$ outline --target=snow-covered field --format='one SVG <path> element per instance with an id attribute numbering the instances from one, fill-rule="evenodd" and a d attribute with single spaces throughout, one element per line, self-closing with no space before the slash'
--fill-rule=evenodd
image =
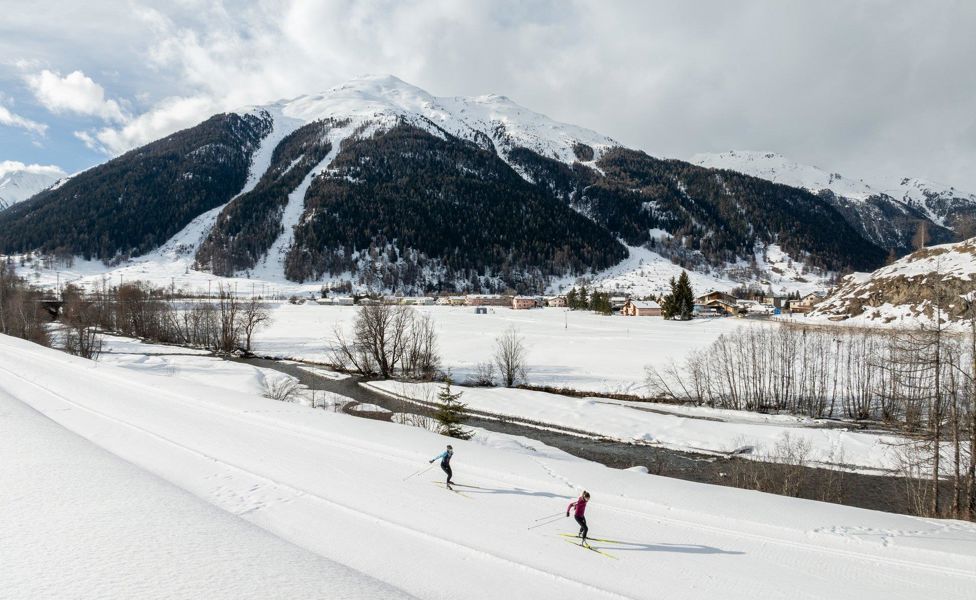
<path id="1" fill-rule="evenodd" d="M 529 380 L 531 384 L 571 388 L 601 393 L 641 393 L 644 389 L 644 370 L 647 365 L 667 366 L 672 359 L 680 362 L 689 352 L 707 345 L 723 333 L 734 332 L 740 327 L 763 326 L 760 322 L 731 318 L 674 322 L 655 317 L 603 316 L 588 312 L 551 308 L 517 311 L 503 307 L 489 308 L 488 314 L 477 315 L 472 307 L 417 307 L 422 314 L 430 315 L 435 323 L 443 368 L 450 370 L 456 381 L 462 382 L 473 374 L 478 363 L 491 361 L 495 351 L 495 340 L 510 327 L 516 327 L 528 350 Z M 358 309 L 354 307 L 282 304 L 273 310 L 273 323 L 256 334 L 255 348 L 261 354 L 327 363 L 337 323 L 349 330 Z"/>
<path id="2" fill-rule="evenodd" d="M 406 594 L 422 598 L 852 598 L 971 598 L 976 585 L 976 525 L 915 518 L 613 470 L 516 437 L 483 434 L 471 442 L 455 441 L 455 480 L 469 486 L 454 494 L 435 484 L 441 477 L 436 468 L 408 479 L 442 449 L 446 439 L 418 428 L 369 420 L 268 400 L 246 392 L 207 384 L 209 372 L 188 366 L 204 358 L 183 354 L 184 370 L 173 374 L 92 362 L 0 336 L 0 422 L 3 426 L 4 536 L 0 589 L 17 597 L 285 597 L 386 598 Z M 593 543 L 613 558 L 572 546 L 557 534 L 576 529 L 561 513 L 582 487 L 594 494 L 587 513 L 592 537 L 616 541 Z M 51 419 L 43 421 L 28 406 Z"/>
<path id="3" fill-rule="evenodd" d="M 473 409 L 507 417 L 514 417 L 627 442 L 650 443 L 686 451 L 725 454 L 744 447 L 752 448 L 745 455 L 757 458 L 775 457 L 776 448 L 790 442 L 809 447 L 809 463 L 872 471 L 889 471 L 898 468 L 897 454 L 892 446 L 901 440 L 894 437 L 835 429 L 814 428 L 811 420 L 785 416 L 773 416 L 698 407 L 671 407 L 667 405 L 619 401 L 602 398 L 576 398 L 528 390 L 499 388 L 454 388 L 454 392 L 463 391 L 461 401 Z M 435 398 L 440 385 L 435 383 L 403 383 L 395 381 L 377 381 L 362 384 L 372 389 L 394 396 L 425 401 Z"/>

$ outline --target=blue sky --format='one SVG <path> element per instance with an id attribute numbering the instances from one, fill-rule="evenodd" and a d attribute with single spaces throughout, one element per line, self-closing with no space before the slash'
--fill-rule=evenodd
<path id="1" fill-rule="evenodd" d="M 856 3 L 783 1 L 666 3 L 637 1 L 283 0 L 249 2 L 177 0 L 163 4 L 140 0 L 0 2 L 0 160 L 59 165 L 67 171 L 82 169 L 227 109 L 320 91 L 363 73 L 391 73 L 436 95 L 502 94 L 557 119 L 588 127 L 657 156 L 685 158 L 697 153 L 735 149 L 772 151 L 852 177 L 920 176 L 976 191 L 976 35 L 976 2 L 865 1 Z"/>

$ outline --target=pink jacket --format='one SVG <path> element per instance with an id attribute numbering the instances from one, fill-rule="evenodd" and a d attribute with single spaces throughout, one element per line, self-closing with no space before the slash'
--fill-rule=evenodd
<path id="1" fill-rule="evenodd" d="M 567 510 L 567 514 L 575 505 L 574 517 L 583 517 L 585 512 L 586 505 L 588 501 L 585 498 L 581 497 L 575 501 L 569 504 Z"/>

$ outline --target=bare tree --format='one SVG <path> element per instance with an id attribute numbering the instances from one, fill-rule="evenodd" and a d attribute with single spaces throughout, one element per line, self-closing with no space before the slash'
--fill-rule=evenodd
<path id="1" fill-rule="evenodd" d="M 352 339 L 348 339 L 342 328 L 338 326 L 334 329 L 334 341 L 332 353 L 332 365 L 337 368 L 353 370 L 365 376 L 377 375 L 383 378 L 390 378 L 398 374 L 410 378 L 431 378 L 436 371 L 439 363 L 435 328 L 429 317 L 418 317 L 415 310 L 407 306 L 380 304 L 361 305 L 353 324 Z"/>
<path id="2" fill-rule="evenodd" d="M 80 289 L 69 284 L 62 293 L 62 299 L 61 320 L 64 326 L 64 348 L 68 353 L 94 360 L 98 358 L 102 350 L 102 338 L 97 329 L 97 309 L 95 305 L 90 299 L 85 297 Z"/>
<path id="3" fill-rule="evenodd" d="M 264 397 L 280 401 L 290 401 L 293 397 L 300 390 L 300 385 L 297 380 L 289 376 L 276 376 L 268 377 L 266 376 L 263 381 L 264 393 Z"/>
<path id="4" fill-rule="evenodd" d="M 507 331 L 496 339 L 496 348 L 494 360 L 502 381 L 505 387 L 513 387 L 525 383 L 527 379 L 527 351 L 522 337 L 514 327 L 510 327 Z"/>
<path id="5" fill-rule="evenodd" d="M 256 298 L 252 297 L 248 302 L 244 303 L 240 311 L 238 327 L 241 333 L 244 352 L 250 354 L 252 350 L 252 336 L 257 329 L 268 324 L 271 319 L 271 315 L 265 303 L 261 302 Z"/>

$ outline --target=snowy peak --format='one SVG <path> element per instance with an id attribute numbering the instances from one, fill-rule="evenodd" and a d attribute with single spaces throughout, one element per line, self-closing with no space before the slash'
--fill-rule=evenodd
<path id="1" fill-rule="evenodd" d="M 731 170 L 790 186 L 806 189 L 816 193 L 822 190 L 829 190 L 838 195 L 851 199 L 861 200 L 882 193 L 860 179 L 851 179 L 835 172 L 830 172 L 815 166 L 798 163 L 780 154 L 770 152 L 748 151 L 730 151 L 721 153 L 704 153 L 694 155 L 689 162 L 710 168 Z"/>
<path id="2" fill-rule="evenodd" d="M 952 226 L 961 213 L 967 213 L 976 216 L 976 194 L 959 190 L 952 186 L 917 178 L 903 178 L 892 184 L 882 187 L 882 192 L 920 210 L 936 223 L 943 226 Z"/>
<path id="3" fill-rule="evenodd" d="M 0 166 L 0 210 L 4 210 L 17 203 L 27 199 L 52 185 L 67 174 L 54 165 L 29 165 L 16 161 L 1 161 Z"/>
<path id="4" fill-rule="evenodd" d="M 328 119 L 376 126 L 384 130 L 403 120 L 437 135 L 449 134 L 484 145 L 489 139 L 503 158 L 507 149 L 514 147 L 525 147 L 545 156 L 569 163 L 579 159 L 577 149 L 581 144 L 593 149 L 593 157 L 585 156 L 583 160 L 595 160 L 606 150 L 621 145 L 612 139 L 588 129 L 556 121 L 544 115 L 522 107 L 505 96 L 493 94 L 470 97 L 439 97 L 390 75 L 359 77 L 334 87 L 324 93 L 303 96 L 258 107 L 249 107 L 238 112 L 263 111 L 305 123 Z"/>

